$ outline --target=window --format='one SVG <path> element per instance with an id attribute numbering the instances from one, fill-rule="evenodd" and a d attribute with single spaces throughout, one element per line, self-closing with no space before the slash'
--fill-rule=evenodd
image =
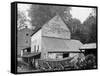
<path id="1" fill-rule="evenodd" d="M 63 53 L 63 58 L 69 57 L 69 53 Z"/>
<path id="2" fill-rule="evenodd" d="M 34 45 L 34 52 L 36 52 L 36 45 Z"/>
<path id="3" fill-rule="evenodd" d="M 31 48 L 27 48 L 27 52 L 31 52 Z"/>
<path id="4" fill-rule="evenodd" d="M 38 47 L 37 52 L 39 52 L 39 45 L 38 44 L 37 49 Z"/>
<path id="5" fill-rule="evenodd" d="M 26 33 L 26 37 L 27 36 L 30 34 Z"/>

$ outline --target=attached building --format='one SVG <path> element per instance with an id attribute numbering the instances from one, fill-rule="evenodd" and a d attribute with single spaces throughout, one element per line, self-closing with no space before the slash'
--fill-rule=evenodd
<path id="1" fill-rule="evenodd" d="M 17 35 L 17 53 L 20 57 L 21 53 L 21 49 L 22 50 L 26 48 L 30 48 L 31 46 L 31 35 L 33 32 L 33 31 L 26 27 L 20 30 L 18 30 Z"/>

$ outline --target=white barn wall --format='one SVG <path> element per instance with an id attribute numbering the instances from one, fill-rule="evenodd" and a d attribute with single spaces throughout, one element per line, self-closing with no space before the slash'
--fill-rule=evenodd
<path id="1" fill-rule="evenodd" d="M 38 50 L 38 45 L 39 47 L 39 51 L 37 52 L 41 52 L 41 29 L 31 37 L 31 52 L 35 52 L 34 49 L 35 49 L 34 46 L 36 46 L 36 50 Z"/>

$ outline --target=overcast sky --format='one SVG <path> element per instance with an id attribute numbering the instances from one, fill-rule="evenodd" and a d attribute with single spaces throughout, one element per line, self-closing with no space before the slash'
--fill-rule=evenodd
<path id="1" fill-rule="evenodd" d="M 83 23 L 90 14 L 92 11 L 92 9 L 90 8 L 78 7 L 72 7 L 71 11 L 69 12 L 72 14 L 72 18 L 77 18 L 78 19 Z"/>

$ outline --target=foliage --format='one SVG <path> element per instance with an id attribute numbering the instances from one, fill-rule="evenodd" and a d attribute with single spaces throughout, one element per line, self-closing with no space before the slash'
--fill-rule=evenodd
<path id="1" fill-rule="evenodd" d="M 86 28 L 86 32 L 89 33 L 87 35 L 88 37 L 85 42 L 88 43 L 92 42 L 96 42 L 97 40 L 96 39 L 97 37 L 96 36 L 97 26 L 96 21 L 96 17 L 92 16 L 88 17 L 90 18 L 86 18 L 88 19 L 83 23 L 85 28 Z M 84 31 L 85 33 L 85 30 Z"/>
<path id="2" fill-rule="evenodd" d="M 96 38 L 97 34 L 96 36 L 97 26 L 96 21 L 96 17 L 92 16 L 90 16 L 86 19 L 87 20 L 83 22 L 85 23 L 81 23 L 80 20 L 76 19 L 70 19 L 70 20 L 65 22 L 67 26 L 68 26 L 71 32 L 71 38 L 74 39 L 80 40 L 82 43 L 92 43 L 98 41 L 96 40 L 97 36 Z"/>
<path id="3" fill-rule="evenodd" d="M 19 29 L 26 25 L 25 22 L 26 21 L 27 21 L 26 17 L 24 13 L 25 12 L 18 11 L 18 22 L 17 20 L 18 26 L 17 25 L 18 29 Z"/>
<path id="4" fill-rule="evenodd" d="M 42 26 L 48 21 L 53 18 L 56 14 L 59 14 L 60 16 L 66 18 L 64 17 L 65 15 L 64 11 L 66 11 L 70 10 L 70 8 L 64 6 L 60 7 L 62 6 L 56 6 L 46 5 L 48 6 L 44 5 L 32 5 L 30 10 L 29 14 L 32 20 L 32 25 L 37 27 L 37 28 Z M 71 15 L 67 15 L 65 16 L 69 16 Z M 67 13 L 68 13 L 69 12 L 67 12 Z"/>
<path id="5" fill-rule="evenodd" d="M 78 59 L 78 62 L 76 64 L 79 70 L 80 69 L 91 69 L 95 68 L 96 64 L 95 60 L 95 56 L 91 54 L 89 54 L 89 56 L 88 54 L 82 62 L 81 59 Z"/>

